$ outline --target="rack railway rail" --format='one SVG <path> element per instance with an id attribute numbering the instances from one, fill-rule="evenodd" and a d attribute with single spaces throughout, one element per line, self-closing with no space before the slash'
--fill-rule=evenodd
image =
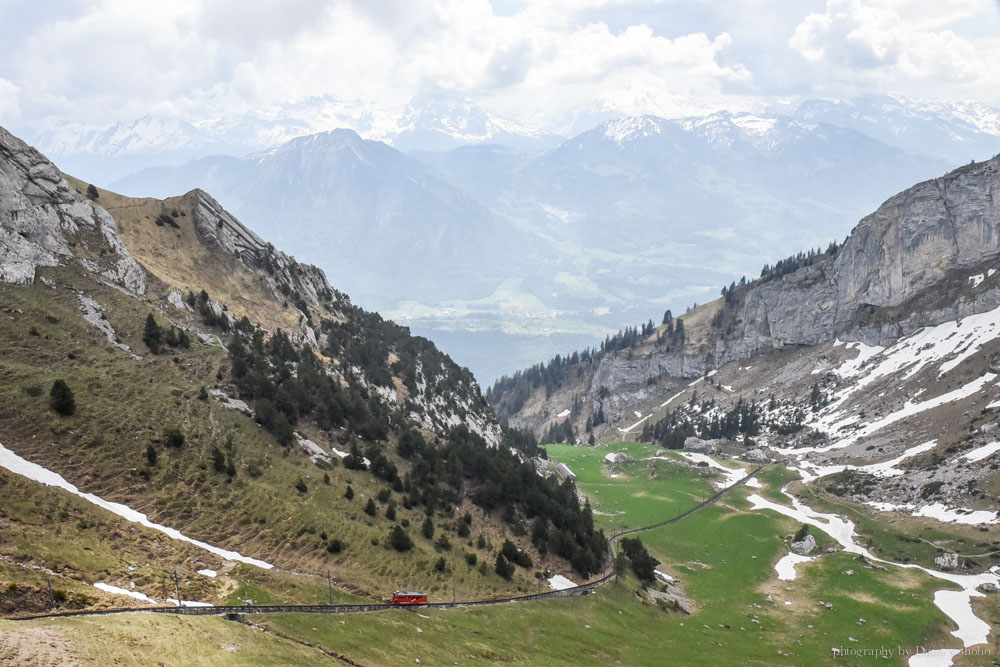
<path id="1" fill-rule="evenodd" d="M 591 593 L 599 586 L 607 582 L 615 576 L 614 569 L 609 569 L 605 574 L 593 581 L 570 588 L 529 595 L 491 599 L 406 605 L 385 603 L 343 605 L 236 605 L 179 607 L 175 606 L 129 607 L 94 610 L 66 611 L 38 614 L 6 617 L 7 620 L 30 620 L 50 618 L 115 615 L 133 613 L 152 613 L 197 616 L 221 615 L 231 618 L 252 614 L 277 613 L 364 613 L 400 609 L 418 608 L 451 609 L 532 601 L 560 597 L 573 597 Z M 614 543 L 621 537 L 658 528 L 681 521 L 709 505 L 716 502 L 731 490 L 743 485 L 764 467 L 759 466 L 742 478 L 684 512 L 669 519 L 642 527 L 621 531 L 608 538 L 608 548 L 611 564 L 615 560 Z"/>

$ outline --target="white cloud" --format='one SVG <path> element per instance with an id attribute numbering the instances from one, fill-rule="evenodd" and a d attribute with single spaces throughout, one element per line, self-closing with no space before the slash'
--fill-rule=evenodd
<path id="1" fill-rule="evenodd" d="M 703 2 L 616 0 L 534 0 L 495 11 L 490 0 L 255 0 L 175 0 L 165 3 L 95 0 L 88 6 L 54 5 L 51 12 L 0 13 L 16 46 L 0 62 L 0 77 L 19 90 L 1 94 L 5 119 L 19 108 L 22 122 L 36 126 L 67 119 L 99 123 L 132 119 L 151 112 L 177 115 L 189 120 L 260 109 L 322 95 L 398 108 L 419 93 L 455 92 L 493 110 L 552 125 L 569 110 L 597 101 L 625 112 L 681 113 L 721 105 L 746 107 L 752 97 L 801 93 L 844 94 L 891 91 L 964 97 L 1000 104 L 991 69 L 1000 58 L 998 38 L 971 34 L 962 27 L 999 25 L 992 0 L 829 0 L 824 8 L 813 0 L 779 0 L 765 8 L 726 0 Z"/>
<path id="2" fill-rule="evenodd" d="M 818 90 L 829 92 L 841 90 L 853 93 L 863 90 L 894 90 L 919 95 L 952 96 L 973 95 L 997 103 L 1000 99 L 995 85 L 996 63 L 1000 61 L 1000 41 L 995 37 L 979 37 L 957 34 L 952 27 L 960 21 L 997 14 L 993 4 L 984 0 L 918 0 L 905 2 L 901 0 L 828 0 L 824 13 L 810 13 L 795 29 L 788 46 L 812 65 Z"/>

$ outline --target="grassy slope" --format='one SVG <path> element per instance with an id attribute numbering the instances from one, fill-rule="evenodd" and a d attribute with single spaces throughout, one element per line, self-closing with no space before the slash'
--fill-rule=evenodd
<path id="1" fill-rule="evenodd" d="M 467 566 L 462 551 L 473 551 L 490 562 L 503 536 L 498 522 L 473 509 L 472 538 L 485 533 L 489 548 L 477 551 L 452 533 L 453 550 L 440 554 L 417 532 L 424 512 L 403 509 L 397 493 L 397 520 L 407 519 L 418 549 L 404 556 L 381 545 L 393 524 L 382 513 L 370 518 L 361 510 L 383 485 L 367 472 L 332 469 L 330 485 L 322 483 L 324 473 L 296 449 L 283 449 L 246 416 L 197 398 L 198 387 L 215 383 L 216 370 L 225 363 L 224 351 L 194 342 L 190 351 L 150 356 L 140 339 L 144 317 L 153 310 L 163 325 L 167 318 L 155 308 L 64 268 L 45 271 L 57 285 L 69 283 L 99 300 L 121 339 L 145 357 L 138 361 L 108 345 L 102 334 L 81 319 L 74 293 L 64 288 L 0 286 L 0 299 L 11 312 L 0 319 L 0 340 L 18 341 L 0 350 L 0 442 L 26 458 L 57 471 L 82 489 L 146 512 L 154 521 L 180 529 L 190 536 L 294 569 L 333 574 L 380 599 L 399 585 L 425 586 L 433 595 L 449 597 L 453 578 L 465 589 L 484 595 L 534 588 L 534 579 L 522 571 L 511 585 L 492 574 L 483 575 Z M 65 379 L 75 393 L 78 410 L 73 417 L 59 417 L 48 408 L 47 390 L 57 376 Z M 211 469 L 211 447 L 224 448 L 231 436 L 238 471 L 234 481 Z M 171 450 L 159 442 L 165 427 L 180 427 L 188 440 L 180 450 Z M 145 450 L 151 442 L 160 454 L 148 481 L 139 474 L 146 465 Z M 336 557 L 327 553 L 321 535 L 346 541 L 348 548 Z M 443 554 L 452 574 L 438 574 L 431 566 Z M 247 466 L 257 461 L 264 474 L 251 479 Z M 351 502 L 342 497 L 349 481 L 357 493 Z M 302 495 L 293 486 L 301 476 L 310 489 Z M 219 570 L 220 560 L 206 553 L 203 559 Z M 454 523 L 437 517 L 440 531 Z M 32 387 L 42 395 L 29 395 Z"/>
<path id="2" fill-rule="evenodd" d="M 867 569 L 847 553 L 830 554 L 799 568 L 799 579 L 777 583 L 772 564 L 788 551 L 783 539 L 798 528 L 795 522 L 768 512 L 750 512 L 745 497 L 750 491 L 741 488 L 718 505 L 677 524 L 642 534 L 644 542 L 696 603 L 693 617 L 665 611 L 637 599 L 634 579 L 604 587 L 594 596 L 494 607 L 446 611 L 393 611 L 363 616 L 270 615 L 253 618 L 253 623 L 299 642 L 323 645 L 364 664 L 439 664 L 482 664 L 499 661 L 521 664 L 661 664 L 665 655 L 678 664 L 716 664 L 727 660 L 735 664 L 862 664 L 866 661 L 833 660 L 829 649 L 835 646 L 955 645 L 948 624 L 930 600 L 942 584 L 912 571 Z M 617 518 L 636 526 L 650 513 L 657 517 L 674 514 L 713 492 L 713 487 L 695 471 L 664 460 L 618 465 L 618 478 L 610 479 L 601 461 L 608 448 L 587 449 L 550 446 L 550 457 L 569 463 L 597 510 L 614 515 L 597 517 L 609 529 Z M 104 619 L 91 630 L 99 636 L 127 637 L 141 645 L 138 635 L 146 631 L 145 620 Z M 287 582 L 287 596 L 318 599 L 324 595 L 321 581 Z M 235 573 L 246 593 L 253 593 L 258 571 L 242 567 Z M 217 632 L 219 621 L 189 619 L 191 631 Z M 240 656 L 214 651 L 211 664 L 237 664 Z M 769 469 L 762 477 L 766 482 L 785 482 L 785 475 Z M 72 622 L 59 620 L 46 626 L 73 632 Z M 180 655 L 180 662 L 197 662 L 194 650 Z M 819 599 L 835 604 L 832 612 L 816 605 Z M 644 454 L 644 446 L 629 444 L 632 454 Z M 267 664 L 269 654 L 261 648 L 259 663 Z M 903 664 L 896 655 L 887 664 Z"/>

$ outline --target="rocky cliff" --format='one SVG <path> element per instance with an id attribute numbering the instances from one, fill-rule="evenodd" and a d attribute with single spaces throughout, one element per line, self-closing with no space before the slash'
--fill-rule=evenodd
<path id="1" fill-rule="evenodd" d="M 625 426 L 636 406 L 667 397 L 672 390 L 725 364 L 788 346 L 809 346 L 838 339 L 884 346 L 921 328 L 992 309 L 1000 305 L 1000 290 L 973 278 L 976 270 L 1000 256 L 1000 158 L 971 164 L 896 194 L 858 224 L 843 245 L 817 255 L 786 275 L 770 275 L 738 287 L 728 299 L 721 299 L 684 314 L 688 341 L 681 345 L 661 345 L 664 326 L 626 350 L 604 351 L 570 369 L 563 368 L 544 391 L 536 385 L 528 391 L 500 382 L 490 394 L 495 407 L 513 425 L 541 432 L 567 417 L 581 433 L 587 419 L 600 412 L 617 426 Z M 511 402 L 512 388 L 522 393 L 517 401 Z M 595 432 L 610 436 L 608 426 Z"/>
<path id="2" fill-rule="evenodd" d="M 115 221 L 107 212 L 72 189 L 58 169 L 37 151 L 0 127 L 0 281 L 23 285 L 34 283 L 36 267 L 53 266 L 76 261 L 87 270 L 135 294 L 144 294 L 146 287 L 144 271 L 122 242 Z"/>

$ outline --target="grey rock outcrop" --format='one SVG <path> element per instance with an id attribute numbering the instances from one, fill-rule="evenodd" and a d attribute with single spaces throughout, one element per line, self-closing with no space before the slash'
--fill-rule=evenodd
<path id="1" fill-rule="evenodd" d="M 808 555 L 816 549 L 817 545 L 815 539 L 812 535 L 807 535 L 800 541 L 794 542 L 789 546 L 793 552 L 799 555 Z"/>
<path id="2" fill-rule="evenodd" d="M 749 450 L 742 454 L 742 458 L 750 462 L 757 463 L 768 463 L 772 460 L 765 450 L 758 448 Z"/>
<path id="3" fill-rule="evenodd" d="M 957 554 L 952 552 L 945 552 L 933 560 L 943 571 L 952 570 L 958 567 L 959 563 Z"/>
<path id="4" fill-rule="evenodd" d="M 715 453 L 716 449 L 715 445 L 710 441 L 703 440 L 693 436 L 685 439 L 684 444 L 684 449 L 690 451 L 708 454 Z"/>
<path id="5" fill-rule="evenodd" d="M 69 186 L 59 169 L 38 152 L 0 127 L 0 281 L 24 285 L 34 283 L 37 267 L 55 266 L 74 261 L 106 280 L 135 294 L 144 294 L 146 287 L 145 272 L 128 251 L 119 234 L 114 220 L 103 208 L 82 197 Z"/>

